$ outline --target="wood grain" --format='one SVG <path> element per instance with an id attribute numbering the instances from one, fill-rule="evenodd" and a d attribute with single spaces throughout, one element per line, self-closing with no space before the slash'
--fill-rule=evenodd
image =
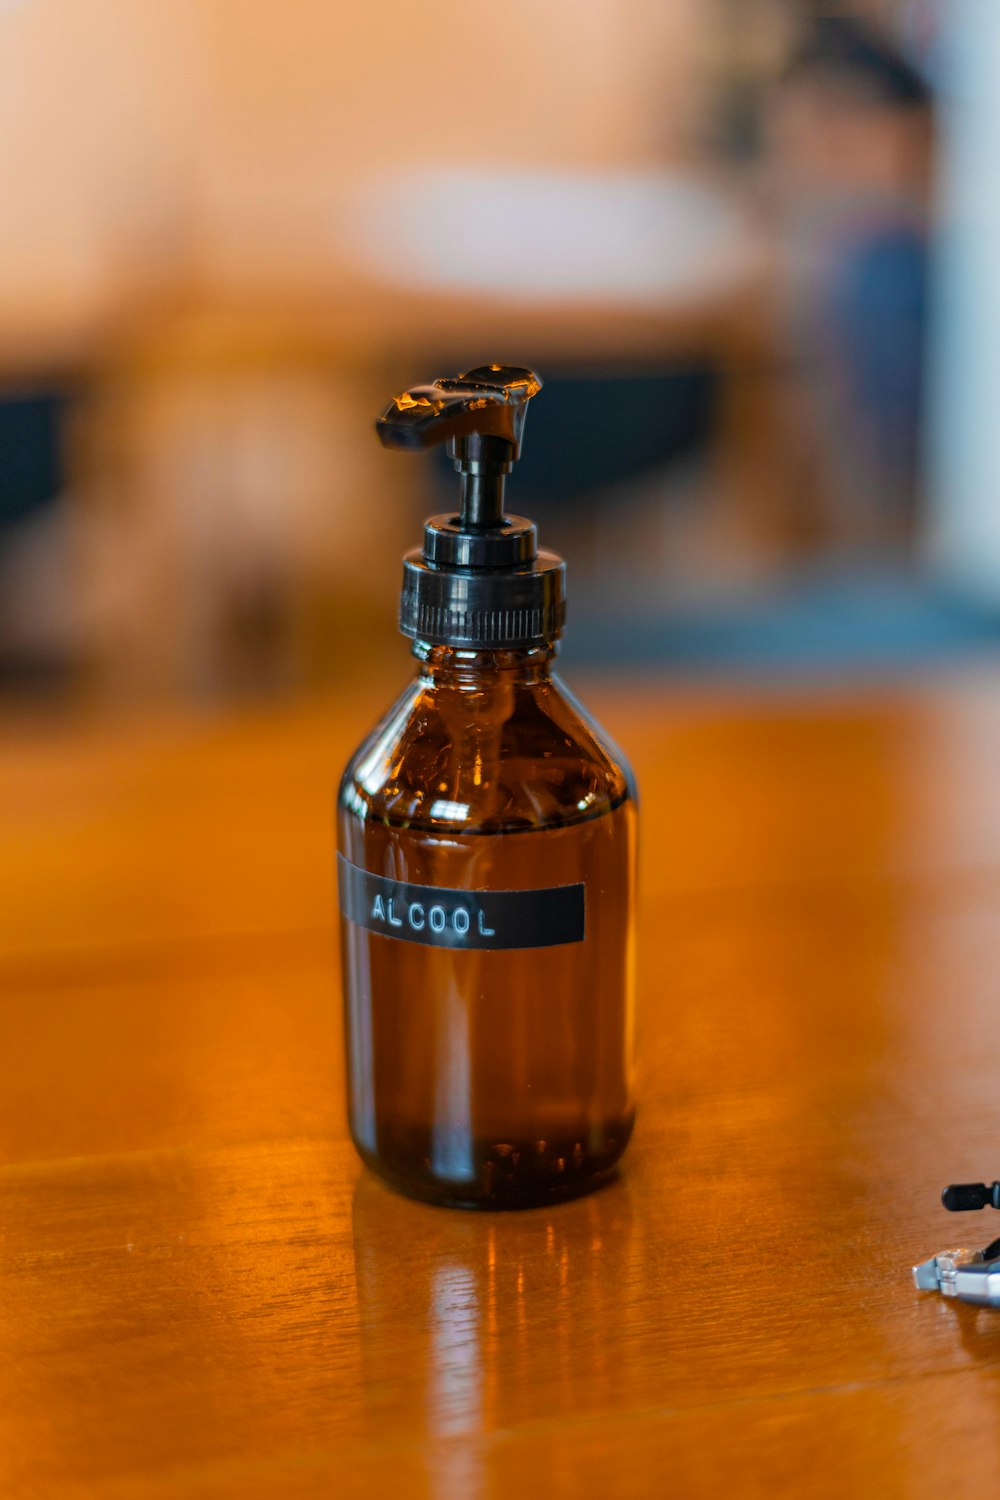
<path id="1" fill-rule="evenodd" d="M 126 1499 L 161 1496 L 808 1496 L 932 1497 L 989 1493 L 1000 1479 L 1000 1317 L 915 1293 L 907 1267 L 948 1242 L 991 1237 L 990 1219 L 950 1220 L 936 1202 L 946 1180 L 997 1175 L 1000 917 L 1000 684 L 985 675 L 907 689 L 739 697 L 616 686 L 584 695 L 634 757 L 643 793 L 639 1125 L 619 1183 L 559 1209 L 490 1217 L 425 1208 L 391 1195 L 362 1171 L 345 1136 L 329 814 L 340 762 L 378 707 L 374 701 L 58 729 L 11 725 L 0 743 L 0 1331 L 0 1495 Z"/>

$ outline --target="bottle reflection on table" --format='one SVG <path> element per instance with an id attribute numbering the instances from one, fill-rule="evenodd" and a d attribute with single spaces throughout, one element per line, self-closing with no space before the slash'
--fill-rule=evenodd
<path id="1" fill-rule="evenodd" d="M 589 1196 L 555 1207 L 498 1215 L 473 1215 L 413 1203 L 389 1191 L 366 1173 L 354 1190 L 353 1225 L 367 1418 L 382 1434 L 407 1428 L 411 1437 L 427 1442 L 430 1473 L 468 1494 L 476 1493 L 488 1435 L 513 1424 L 540 1419 L 566 1419 L 606 1410 L 620 1381 L 621 1285 L 633 1273 L 633 1222 L 627 1186 L 621 1180 Z"/>

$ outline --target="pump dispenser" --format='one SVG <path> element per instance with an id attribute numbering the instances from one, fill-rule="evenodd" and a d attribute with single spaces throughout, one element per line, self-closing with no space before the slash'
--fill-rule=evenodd
<path id="1" fill-rule="evenodd" d="M 505 481 L 519 455 L 528 401 L 541 389 L 541 381 L 529 370 L 490 366 L 414 389 L 395 399 L 375 426 L 385 447 L 420 450 L 445 441 L 462 482 L 460 515 L 431 517 L 425 524 L 423 549 L 405 556 L 400 622 L 403 633 L 425 640 L 465 647 L 520 646 L 557 638 L 565 617 L 564 588 L 565 564 L 552 553 L 538 554 L 535 527 L 528 519 L 504 516 Z"/>
<path id="2" fill-rule="evenodd" d="M 530 370 L 490 364 L 407 391 L 393 400 L 375 425 L 385 447 L 417 452 L 445 441 L 461 480 L 461 511 L 426 521 L 423 546 L 404 557 L 399 628 L 413 639 L 418 676 L 352 757 L 342 779 L 338 804 L 339 882 L 350 1127 L 362 1159 L 388 1182 L 411 1196 L 454 1206 L 516 1209 L 587 1192 L 613 1174 L 632 1130 L 631 1068 L 636 790 L 624 758 L 550 670 L 565 617 L 565 563 L 539 548 L 533 523 L 505 513 L 505 482 L 521 450 L 527 406 L 542 384 Z"/>

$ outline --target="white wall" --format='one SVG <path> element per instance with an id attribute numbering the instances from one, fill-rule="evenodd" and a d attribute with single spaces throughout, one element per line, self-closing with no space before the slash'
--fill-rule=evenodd
<path id="1" fill-rule="evenodd" d="M 511 8 L 473 0 L 376 0 L 0 0 L 0 189 L 4 201 L 0 246 L 0 358 L 9 361 L 12 344 L 60 336 L 125 307 L 144 292 L 267 285 L 304 292 L 339 287 L 352 270 L 343 243 L 357 188 L 397 168 L 464 165 L 588 172 L 628 169 L 680 151 L 696 110 L 709 8 L 700 0 L 544 0 Z"/>
<path id="2" fill-rule="evenodd" d="M 939 173 L 940 238 L 933 295 L 929 399 L 929 440 L 930 562 L 939 575 L 986 603 L 1000 605 L 1000 3 L 996 0 L 951 0 L 943 43 L 940 80 L 942 86 Z"/>

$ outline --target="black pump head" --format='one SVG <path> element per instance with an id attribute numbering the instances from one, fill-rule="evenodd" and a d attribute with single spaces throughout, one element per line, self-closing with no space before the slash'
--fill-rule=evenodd
<path id="1" fill-rule="evenodd" d="M 520 452 L 528 401 L 541 389 L 541 380 L 530 370 L 493 364 L 413 388 L 394 399 L 375 425 L 383 446 L 417 452 L 446 441 L 455 467 L 462 476 L 461 514 L 431 517 L 425 524 L 423 549 L 406 554 L 399 623 L 404 633 L 437 644 L 497 649 L 552 641 L 560 634 L 565 612 L 563 562 L 553 554 L 537 552 L 535 526 L 523 518 L 504 515 L 504 482 Z"/>
<path id="2" fill-rule="evenodd" d="M 541 380 L 531 370 L 494 364 L 475 368 L 457 377 L 440 378 L 431 384 L 414 387 L 394 399 L 375 425 L 384 446 L 414 450 L 425 449 L 443 441 L 475 435 L 496 437 L 512 449 L 510 462 L 518 457 L 528 400 L 541 390 Z"/>

